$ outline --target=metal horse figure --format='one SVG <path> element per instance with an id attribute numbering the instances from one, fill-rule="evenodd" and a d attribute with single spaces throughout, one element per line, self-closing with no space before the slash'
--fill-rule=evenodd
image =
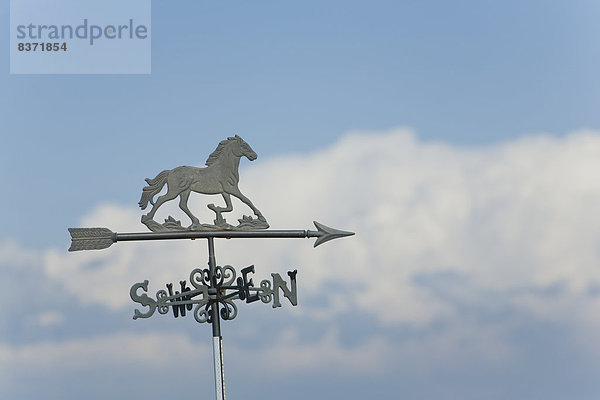
<path id="1" fill-rule="evenodd" d="M 142 222 L 154 231 L 161 230 L 179 230 L 186 229 L 179 226 L 160 225 L 153 220 L 156 210 L 164 203 L 180 196 L 179 207 L 192 219 L 192 224 L 188 229 L 232 228 L 254 228 L 265 229 L 269 227 L 263 215 L 247 197 L 243 195 L 238 187 L 239 179 L 238 169 L 241 156 L 245 156 L 251 161 L 256 160 L 257 154 L 240 136 L 236 135 L 220 142 L 216 149 L 207 159 L 205 168 L 182 166 L 169 170 L 162 171 L 153 179 L 144 179 L 148 184 L 143 190 L 139 205 L 143 211 L 150 201 L 152 208 L 149 213 L 142 217 Z M 216 213 L 215 225 L 201 225 L 197 217 L 192 214 L 188 207 L 187 202 L 192 191 L 203 194 L 221 194 L 227 206 L 220 207 L 210 203 L 207 207 Z M 238 198 L 252 209 L 257 219 L 244 216 L 238 227 L 233 227 L 225 222 L 222 213 L 232 211 L 231 195 Z M 153 201 L 154 196 L 160 192 L 166 183 L 168 188 L 167 192 Z"/>

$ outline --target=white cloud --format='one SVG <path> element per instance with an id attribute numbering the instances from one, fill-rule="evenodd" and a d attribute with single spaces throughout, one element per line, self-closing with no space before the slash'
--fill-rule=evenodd
<path id="1" fill-rule="evenodd" d="M 322 282 L 340 281 L 361 286 L 362 290 L 350 300 L 363 311 L 377 313 L 380 319 L 391 322 L 423 323 L 445 314 L 449 310 L 446 305 L 429 297 L 410 282 L 415 274 L 451 271 L 467 274 L 480 288 L 504 291 L 525 287 L 541 288 L 564 282 L 569 293 L 581 293 L 600 281 L 598 244 L 600 240 L 600 219 L 593 217 L 600 213 L 600 185 L 596 182 L 600 168 L 600 136 L 594 132 L 577 132 L 561 138 L 539 135 L 483 148 L 461 148 L 439 143 L 420 143 L 409 130 L 399 129 L 381 134 L 351 134 L 331 148 L 303 157 L 273 159 L 253 167 L 243 177 L 248 187 L 255 187 L 256 202 L 272 213 L 271 218 L 291 224 L 316 214 L 322 222 L 356 231 L 358 235 L 312 253 L 286 243 L 286 252 L 292 253 L 309 277 L 309 287 L 317 290 Z M 371 305 L 382 301 L 391 305 L 392 312 Z"/>
<path id="2" fill-rule="evenodd" d="M 288 240 L 217 242 L 217 260 L 242 266 L 254 263 L 264 277 L 273 269 L 299 268 L 299 280 L 302 290 L 312 295 L 324 289 L 323 284 L 360 285 L 361 291 L 348 297 L 343 289 L 331 296 L 342 296 L 350 306 L 374 313 L 382 320 L 392 322 L 425 323 L 450 311 L 447 306 L 432 298 L 410 282 L 416 273 L 455 271 L 468 275 L 483 287 L 499 290 L 525 286 L 544 287 L 559 282 L 565 283 L 570 291 L 583 292 L 592 284 L 600 284 L 597 243 L 600 238 L 600 219 L 593 218 L 600 210 L 600 186 L 595 178 L 600 168 L 600 137 L 594 132 L 577 132 L 561 138 L 539 135 L 483 148 L 461 148 L 440 143 L 421 143 L 408 129 L 397 129 L 389 132 L 349 134 L 332 147 L 306 155 L 282 156 L 254 164 L 242 171 L 240 186 L 267 217 L 273 228 L 310 228 L 312 218 L 331 226 L 356 231 L 356 236 L 329 243 L 313 250 L 308 243 Z M 74 254 L 54 251 L 47 255 L 47 271 L 85 301 L 99 302 L 114 308 L 131 306 L 127 296 L 122 295 L 132 283 L 147 278 L 162 286 L 163 282 L 186 278 L 190 269 L 206 263 L 205 241 L 191 243 L 118 243 L 106 251 Z M 102 206 L 83 220 L 91 225 L 144 230 L 138 221 L 141 214 L 113 206 Z M 394 311 L 382 311 L 371 304 L 383 301 L 391 305 Z M 238 216 L 250 211 L 238 202 L 236 209 Z M 204 204 L 198 200 L 195 210 L 214 200 L 203 198 Z M 94 282 L 94 287 L 84 287 L 84 281 Z"/>
<path id="3" fill-rule="evenodd" d="M 309 229 L 313 219 L 336 228 L 355 231 L 357 235 L 312 248 L 313 240 L 216 240 L 217 262 L 239 268 L 252 264 L 256 266 L 255 283 L 273 273 L 298 268 L 299 314 L 308 321 L 326 321 L 337 315 L 366 314 L 385 327 L 407 326 L 421 331 L 437 321 L 446 321 L 446 328 L 399 345 L 373 334 L 364 345 L 350 350 L 340 348 L 335 331 L 306 347 L 282 336 L 282 345 L 268 350 L 287 360 L 286 347 L 303 349 L 294 369 L 313 364 L 316 358 L 323 357 L 331 364 L 349 366 L 354 362 L 373 363 L 373 353 L 391 361 L 398 353 L 385 350 L 392 346 L 403 355 L 440 364 L 443 360 L 424 356 L 428 349 L 447 361 L 468 353 L 497 363 L 513 351 L 504 334 L 514 325 L 491 325 L 464 317 L 461 304 L 478 305 L 485 313 L 486 307 L 510 307 L 543 320 L 569 323 L 581 343 L 600 334 L 600 328 L 590 310 L 600 310 L 600 299 L 589 294 L 600 287 L 600 185 L 597 177 L 600 170 L 600 132 L 578 131 L 561 138 L 540 134 L 492 146 L 465 148 L 446 144 L 420 142 L 409 129 L 400 128 L 384 133 L 350 133 L 333 146 L 308 154 L 285 155 L 250 164 L 241 171 L 240 188 L 264 214 L 274 229 Z M 119 243 L 104 251 L 69 253 L 51 249 L 44 254 L 45 273 L 86 304 L 100 304 L 115 310 L 135 307 L 128 295 L 131 284 L 149 279 L 152 294 L 166 283 L 186 279 L 193 268 L 206 266 L 207 252 L 205 240 L 179 242 Z M 82 226 L 105 226 L 117 231 L 143 231 L 138 210 L 104 204 L 82 219 Z M 221 199 L 197 196 L 190 205 L 193 212 Z M 237 201 L 231 221 L 251 211 Z M 5 243 L 0 257 L 23 257 Z M 435 280 L 442 276 L 454 277 L 452 282 Z M 166 210 L 167 215 L 177 209 L 176 203 Z M 600 345 L 595 338 L 588 346 Z"/>
<path id="4" fill-rule="evenodd" d="M 327 373 L 334 375 L 373 376 L 384 372 L 390 361 L 389 352 L 397 353 L 384 338 L 376 336 L 357 346 L 346 348 L 340 345 L 339 334 L 333 330 L 327 332 L 320 340 L 308 343 L 301 340 L 295 331 L 288 330 L 281 333 L 278 341 L 260 349 L 262 364 L 260 369 L 247 372 L 254 374 L 268 374 L 273 377 L 289 376 L 296 373 L 303 373 L 309 371 L 316 374 Z M 227 352 L 234 354 L 239 361 L 256 359 L 256 352 L 251 349 L 239 348 L 233 345 L 233 349 Z"/>
<path id="5" fill-rule="evenodd" d="M 20 244 L 13 240 L 8 240 L 0 243 L 0 265 L 6 269 L 17 270 L 21 268 L 29 268 L 32 266 L 42 265 L 43 262 L 39 253 L 35 251 L 24 248 Z"/>
<path id="6" fill-rule="evenodd" d="M 26 374 L 31 375 L 45 374 L 50 372 L 62 375 L 81 369 L 90 369 L 99 367 L 108 368 L 125 368 L 129 367 L 142 368 L 150 372 L 160 371 L 169 359 L 176 360 L 184 365 L 191 365 L 199 359 L 209 359 L 212 355 L 212 350 L 209 345 L 199 345 L 190 341 L 189 337 L 183 334 L 137 334 L 122 332 L 114 334 L 89 338 L 75 339 L 64 341 L 45 341 L 19 346 L 9 346 L 0 344 L 0 377 L 8 378 L 12 375 Z"/>
<path id="7" fill-rule="evenodd" d="M 29 324 L 36 328 L 38 327 L 42 328 L 46 328 L 59 325 L 65 321 L 65 317 L 63 313 L 56 311 L 45 311 L 38 314 L 31 316 L 29 320 Z"/>

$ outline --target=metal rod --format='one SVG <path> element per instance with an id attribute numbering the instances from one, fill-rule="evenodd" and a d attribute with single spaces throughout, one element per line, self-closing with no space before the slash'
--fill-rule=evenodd
<path id="1" fill-rule="evenodd" d="M 209 275 L 211 282 L 211 287 L 216 287 L 216 261 L 214 249 L 214 238 L 208 238 L 209 260 Z M 219 305 L 217 300 L 216 302 L 216 292 L 215 294 L 215 298 L 212 302 L 212 323 L 213 337 L 217 337 L 221 336 L 220 328 L 220 324 Z"/>
<path id="2" fill-rule="evenodd" d="M 170 232 L 152 232 L 130 233 L 115 233 L 114 241 L 160 240 L 173 239 L 219 238 L 300 238 L 311 237 L 311 231 L 303 230 L 267 230 L 263 231 L 192 231 Z"/>
<path id="3" fill-rule="evenodd" d="M 213 354 L 214 366 L 215 382 L 216 400 L 225 400 L 225 384 L 223 362 L 222 339 L 220 327 L 219 303 L 217 299 L 218 293 L 216 293 L 211 305 L 211 320 L 213 335 Z M 211 287 L 216 288 L 216 262 L 214 246 L 214 237 L 208 237 L 209 263 L 209 277 L 211 281 Z"/>
<path id="4" fill-rule="evenodd" d="M 213 348 L 214 362 L 215 380 L 216 400 L 226 400 L 225 389 L 224 375 L 223 364 L 222 341 L 222 337 L 213 337 Z"/>

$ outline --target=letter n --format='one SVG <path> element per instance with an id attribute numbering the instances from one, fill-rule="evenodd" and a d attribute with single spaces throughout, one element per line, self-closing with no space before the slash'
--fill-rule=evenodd
<path id="1" fill-rule="evenodd" d="M 279 288 L 283 291 L 284 296 L 288 299 L 293 306 L 297 306 L 297 293 L 296 278 L 297 270 L 292 271 L 288 271 L 287 273 L 290 278 L 291 286 L 291 290 L 288 288 L 286 283 L 279 274 L 275 273 L 271 273 L 273 280 L 273 308 L 281 307 L 281 304 L 279 300 Z"/>

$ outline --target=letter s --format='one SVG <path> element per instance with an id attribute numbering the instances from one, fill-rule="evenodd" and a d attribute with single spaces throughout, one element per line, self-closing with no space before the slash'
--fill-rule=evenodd
<path id="1" fill-rule="evenodd" d="M 26 37 L 25 26 L 23 25 L 18 25 L 17 28 L 17 33 L 18 31 L 17 38 L 19 39 L 23 39 Z"/>
<path id="2" fill-rule="evenodd" d="M 132 286 L 130 290 L 130 296 L 133 301 L 142 305 L 143 306 L 148 306 L 149 310 L 145 313 L 140 312 L 138 309 L 134 310 L 134 314 L 133 319 L 142 318 L 148 318 L 152 316 L 156 309 L 157 305 L 156 301 L 149 297 L 144 293 L 140 295 L 137 294 L 138 289 L 142 288 L 144 292 L 147 292 L 148 288 L 148 280 L 146 280 L 142 283 L 137 283 Z"/>

